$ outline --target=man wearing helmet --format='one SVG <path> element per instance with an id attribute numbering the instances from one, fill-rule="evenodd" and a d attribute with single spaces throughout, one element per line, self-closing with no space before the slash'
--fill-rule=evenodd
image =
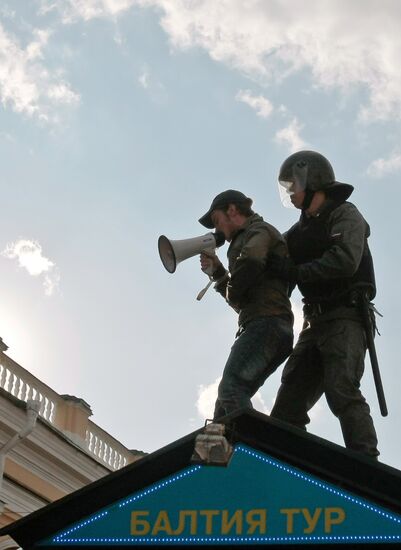
<path id="1" fill-rule="evenodd" d="M 304 327 L 283 372 L 282 381 L 271 416 L 285 421 L 304 429 L 310 421 L 308 413 L 324 392 L 331 411 L 339 419 L 346 447 L 374 458 L 378 456 L 377 439 L 369 407 L 360 390 L 360 381 L 363 374 L 366 340 L 359 304 L 362 299 L 372 300 L 376 292 L 373 264 L 367 241 L 370 231 L 369 226 L 355 206 L 347 201 L 354 189 L 351 185 L 337 182 L 331 164 L 323 155 L 312 151 L 300 151 L 290 156 L 282 165 L 279 175 L 280 190 L 286 202 L 301 210 L 300 220 L 285 234 L 290 258 L 275 258 L 270 264 L 270 273 L 288 281 L 293 289 L 296 284 L 304 298 Z"/>

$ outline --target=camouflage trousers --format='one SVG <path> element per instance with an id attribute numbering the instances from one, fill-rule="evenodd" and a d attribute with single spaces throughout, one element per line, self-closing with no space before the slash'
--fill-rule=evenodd
<path id="1" fill-rule="evenodd" d="M 308 412 L 324 393 L 330 409 L 339 420 L 346 448 L 348 448 L 376 458 L 379 454 L 377 447 L 377 438 L 369 407 L 360 390 L 360 383 L 364 370 L 364 361 L 366 350 L 366 339 L 363 327 L 359 321 L 348 319 L 332 319 L 334 320 L 313 323 L 301 332 L 299 339 L 283 370 L 282 380 L 271 416 L 287 422 L 304 430 L 310 421 Z"/>

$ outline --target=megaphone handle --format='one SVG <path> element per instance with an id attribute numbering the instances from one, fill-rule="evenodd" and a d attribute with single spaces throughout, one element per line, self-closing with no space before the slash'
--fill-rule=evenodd
<path id="1" fill-rule="evenodd" d="M 212 284 L 213 283 L 213 279 L 210 277 L 209 277 L 210 279 L 208 283 L 198 294 L 196 299 L 198 300 L 196 301 L 200 301 L 203 297 L 209 288 Z"/>
<path id="2" fill-rule="evenodd" d="M 212 259 L 215 255 L 215 248 L 207 248 L 202 251 L 202 253 L 206 255 L 208 258 Z M 214 269 L 212 261 L 209 266 L 205 269 L 202 271 L 206 274 L 211 278 L 211 275 L 212 277 Z"/>
<path id="3" fill-rule="evenodd" d="M 209 276 L 209 281 L 205 288 L 202 289 L 198 294 L 196 299 L 199 301 L 201 300 L 213 282 L 212 276 L 213 274 L 213 263 L 210 263 L 210 264 L 207 268 L 202 271 Z M 215 248 L 207 248 L 203 250 L 201 252 L 210 258 L 214 258 L 212 257 L 215 256 Z"/>

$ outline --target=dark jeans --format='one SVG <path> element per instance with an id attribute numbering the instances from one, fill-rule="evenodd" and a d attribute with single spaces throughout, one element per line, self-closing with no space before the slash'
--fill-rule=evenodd
<path id="1" fill-rule="evenodd" d="M 307 413 L 324 393 L 330 410 L 339 419 L 346 447 L 373 457 L 378 455 L 376 434 L 368 405 L 360 390 L 360 383 L 364 370 L 364 360 L 366 349 L 365 332 L 360 322 L 348 319 L 338 319 L 319 323 L 302 331 L 298 341 L 283 371 L 282 381 L 271 416 L 280 419 L 304 429 L 310 420 Z"/>
<path id="2" fill-rule="evenodd" d="M 223 372 L 223 376 L 218 389 L 218 397 L 215 405 L 214 420 L 244 406 L 252 409 L 251 398 L 264 383 L 268 376 L 273 373 L 282 362 L 288 357 L 292 350 L 293 340 L 292 323 L 279 317 L 268 316 L 259 318 L 249 321 L 240 333 L 233 345 Z"/>

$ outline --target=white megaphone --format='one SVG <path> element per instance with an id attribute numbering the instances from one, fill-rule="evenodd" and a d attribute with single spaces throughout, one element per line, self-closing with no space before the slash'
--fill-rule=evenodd
<path id="1" fill-rule="evenodd" d="M 208 234 L 193 238 L 178 240 L 171 240 L 162 234 L 158 240 L 158 249 L 161 260 L 166 270 L 170 273 L 174 273 L 178 264 L 184 260 L 204 252 L 209 252 L 213 254 L 216 247 L 221 247 L 225 241 L 224 233 L 220 232 L 213 233 L 209 232 Z M 208 285 L 198 294 L 197 299 L 200 300 L 212 283 L 211 274 L 206 272 L 209 276 L 210 280 Z"/>
<path id="2" fill-rule="evenodd" d="M 166 270 L 170 273 L 174 273 L 178 264 L 184 260 L 199 254 L 204 251 L 211 250 L 214 252 L 215 248 L 221 246 L 225 241 L 224 233 L 219 232 L 214 233 L 210 232 L 198 237 L 180 240 L 171 240 L 162 234 L 158 240 L 158 248 L 161 260 Z"/>

